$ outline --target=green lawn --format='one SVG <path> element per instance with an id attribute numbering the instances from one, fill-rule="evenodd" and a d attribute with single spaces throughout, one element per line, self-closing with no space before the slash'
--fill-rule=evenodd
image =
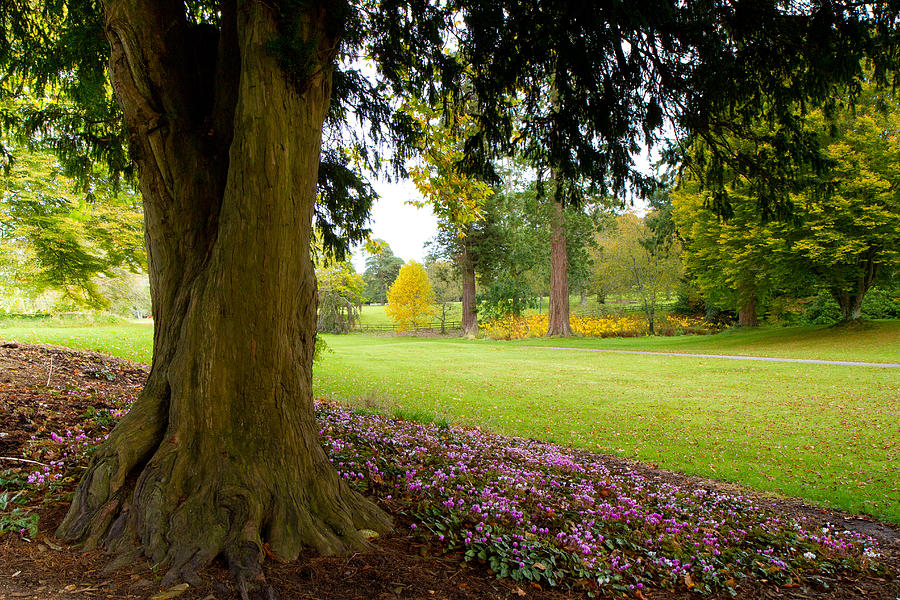
<path id="1" fill-rule="evenodd" d="M 900 524 L 900 369 L 582 352 L 536 348 L 549 340 L 496 341 L 351 335 L 325 337 L 332 350 L 313 370 L 317 395 L 347 401 L 364 408 L 474 425 L 504 433 L 532 437 L 648 461 L 671 469 L 723 479 L 856 512 L 864 511 Z M 877 322 L 863 329 L 793 328 L 732 331 L 715 336 L 697 337 L 548 341 L 553 345 L 888 362 L 900 362 L 900 322 Z M 0 327 L 0 339 L 49 342 L 100 350 L 148 362 L 152 332 L 148 325 L 78 328 L 43 328 L 34 326 L 14 329 Z"/>
<path id="2" fill-rule="evenodd" d="M 43 326 L 41 322 L 8 324 L 0 322 L 0 339 L 53 344 L 79 349 L 90 349 L 143 363 L 149 364 L 152 357 L 153 327 L 151 322 L 129 323 L 110 325 L 84 326 Z"/>
<path id="3" fill-rule="evenodd" d="M 856 512 L 868 512 L 900 524 L 900 369 L 740 361 L 546 350 L 532 347 L 547 341 L 501 342 L 356 336 L 326 338 L 333 351 L 314 370 L 318 395 L 349 401 L 362 407 L 481 426 L 504 433 L 538 438 L 639 459 L 684 472 L 723 479 Z M 752 354 L 845 360 L 896 361 L 900 323 L 883 323 L 865 331 L 843 332 L 816 329 L 734 332 L 721 337 L 626 340 L 581 340 L 570 342 L 597 347 Z M 836 343 L 829 355 L 826 343 Z"/>
<path id="4" fill-rule="evenodd" d="M 847 361 L 900 363 L 900 320 L 871 322 L 850 328 L 823 325 L 800 327 L 763 327 L 752 329 L 731 329 L 713 336 L 689 336 L 597 339 L 593 338 L 546 339 L 537 338 L 505 343 L 534 346 L 561 346 L 577 348 L 595 348 L 668 352 L 726 354 L 773 357 Z"/>

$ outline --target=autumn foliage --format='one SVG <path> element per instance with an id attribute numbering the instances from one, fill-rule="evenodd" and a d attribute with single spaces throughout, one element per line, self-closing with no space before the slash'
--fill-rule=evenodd
<path id="1" fill-rule="evenodd" d="M 625 315 L 585 316 L 572 315 L 569 320 L 574 335 L 585 337 L 640 337 L 650 334 L 646 316 L 639 314 Z M 495 320 L 482 325 L 482 331 L 486 337 L 494 339 L 517 339 L 542 336 L 546 334 L 548 326 L 548 316 L 544 314 L 534 314 L 527 316 L 517 317 L 513 316 L 503 319 Z M 662 317 L 657 321 L 655 333 L 663 336 L 716 333 L 717 327 L 698 318 L 671 314 Z"/>
<path id="2" fill-rule="evenodd" d="M 435 310 L 435 297 L 425 269 L 415 261 L 411 261 L 402 266 L 397 277 L 388 291 L 387 296 L 388 302 L 384 312 L 395 321 L 397 327 L 396 332 L 402 332 L 419 327 L 428 326 Z"/>

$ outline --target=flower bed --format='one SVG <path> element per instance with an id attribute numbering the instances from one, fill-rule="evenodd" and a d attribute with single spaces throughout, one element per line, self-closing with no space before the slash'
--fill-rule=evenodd
<path id="1" fill-rule="evenodd" d="M 879 549 L 875 540 L 837 528 L 788 519 L 751 497 L 651 480 L 640 473 L 610 465 L 604 458 L 541 442 L 493 435 L 476 429 L 428 426 L 350 410 L 338 404 L 315 404 L 323 446 L 342 477 L 353 487 L 373 496 L 389 510 L 410 520 L 413 533 L 449 550 L 459 550 L 467 560 L 485 564 L 496 576 L 594 592 L 639 591 L 646 587 L 714 592 L 737 589 L 747 579 L 789 586 L 841 573 L 879 573 Z M 81 431 L 47 432 L 31 442 L 30 457 L 51 467 L 37 467 L 23 490 L 34 493 L 72 483 L 113 420 L 123 415 L 123 409 L 92 413 Z M 27 535 L 29 526 L 20 525 L 20 535 Z"/>
<path id="2" fill-rule="evenodd" d="M 325 445 L 343 478 L 414 517 L 413 529 L 449 547 L 462 549 L 467 560 L 484 561 L 498 576 L 584 589 L 638 590 L 646 586 L 694 589 L 705 593 L 733 589 L 748 576 L 789 586 L 827 572 L 877 569 L 878 545 L 870 537 L 785 519 L 753 499 L 709 490 L 654 482 L 635 472 L 609 467 L 600 456 L 578 454 L 559 446 L 454 427 L 438 428 L 366 414 L 355 414 L 338 405 L 319 404 L 317 409 Z"/>

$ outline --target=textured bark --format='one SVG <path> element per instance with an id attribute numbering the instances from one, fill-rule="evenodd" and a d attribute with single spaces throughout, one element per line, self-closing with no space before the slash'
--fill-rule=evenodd
<path id="1" fill-rule="evenodd" d="M 368 545 L 359 529 L 388 530 L 388 517 L 342 482 L 320 447 L 313 413 L 311 368 L 315 339 L 316 288 L 309 246 L 323 120 L 330 98 L 330 69 L 315 68 L 302 89 L 288 81 L 266 44 L 278 35 L 274 10 L 255 2 L 223 2 L 221 35 L 185 25 L 181 3 L 118 0 L 105 6 L 114 88 L 124 112 L 138 166 L 144 205 L 155 331 L 153 365 L 144 392 L 93 459 L 57 532 L 61 538 L 110 549 L 127 561 L 142 553 L 156 567 L 169 569 L 163 583 L 184 579 L 196 583 L 196 569 L 224 554 L 243 588 L 260 577 L 264 546 L 278 559 L 293 560 L 304 545 L 332 554 Z M 328 39 L 320 12 L 306 15 L 305 38 L 320 40 L 320 65 L 330 65 L 333 40 Z"/>
<path id="2" fill-rule="evenodd" d="M 563 336 L 568 337 L 573 335 L 570 323 L 570 316 L 567 255 L 565 224 L 562 201 L 553 200 L 553 213 L 551 219 L 551 261 L 548 336 Z"/>
<path id="3" fill-rule="evenodd" d="M 738 317 L 738 323 L 740 327 L 755 327 L 759 326 L 756 308 L 756 298 L 754 293 L 749 293 L 739 310 Z"/>
<path id="4" fill-rule="evenodd" d="M 462 251 L 460 255 L 460 263 L 462 274 L 462 311 L 461 326 L 463 335 L 472 335 L 477 334 L 478 328 L 476 309 L 475 280 L 475 275 L 474 262 L 464 239 L 462 243 Z"/>

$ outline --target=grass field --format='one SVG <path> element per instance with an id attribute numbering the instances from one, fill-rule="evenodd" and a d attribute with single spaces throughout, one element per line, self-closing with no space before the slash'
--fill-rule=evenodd
<path id="1" fill-rule="evenodd" d="M 900 321 L 876 321 L 848 328 L 824 325 L 799 327 L 762 327 L 754 329 L 730 329 L 713 336 L 688 336 L 596 339 L 592 338 L 577 338 L 559 339 L 533 338 L 510 343 L 532 346 L 561 346 L 577 348 L 596 348 L 669 352 L 725 354 L 846 361 L 900 363 Z"/>
<path id="2" fill-rule="evenodd" d="M 571 346 L 889 362 L 899 362 L 900 322 L 879 322 L 860 329 L 794 328 L 735 331 L 704 337 L 585 340 L 526 340 L 518 342 L 404 337 L 326 336 L 332 351 L 313 369 L 317 395 L 346 401 L 358 407 L 427 420 L 457 422 L 515 435 L 532 437 L 648 461 L 679 471 L 724 479 L 838 508 L 867 512 L 900 524 L 900 369 L 804 364 L 746 362 L 707 358 L 644 356 L 543 349 L 535 345 Z M 148 362 L 153 331 L 147 325 L 45 328 L 33 325 L 13 329 L 0 326 L 0 338 L 47 342 L 98 350 Z"/>

